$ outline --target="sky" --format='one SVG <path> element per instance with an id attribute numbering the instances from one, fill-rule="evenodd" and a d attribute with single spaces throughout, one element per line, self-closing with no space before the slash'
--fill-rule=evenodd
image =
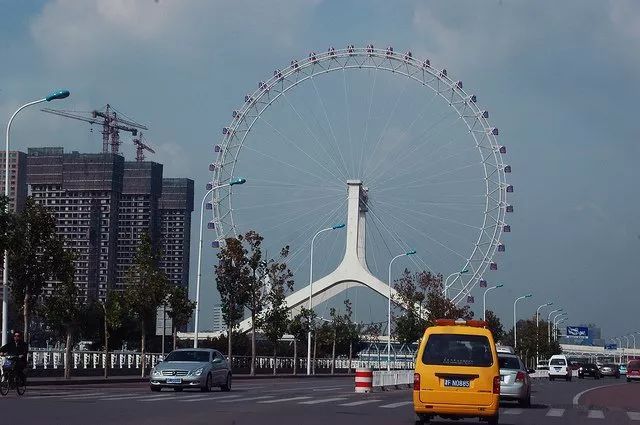
<path id="1" fill-rule="evenodd" d="M 196 206 L 192 219 L 198 224 L 198 206 L 210 178 L 209 164 L 215 161 L 213 146 L 221 141 L 223 128 L 259 82 L 313 51 L 371 44 L 428 59 L 460 79 L 490 113 L 490 122 L 500 129 L 499 142 L 507 147 L 515 193 L 509 199 L 516 211 L 507 217 L 513 232 L 502 237 L 508 251 L 496 259 L 500 269 L 485 276 L 489 283 L 502 283 L 506 286 L 489 294 L 489 304 L 510 328 L 515 297 L 531 292 L 535 296 L 518 304 L 518 317 L 532 317 L 537 306 L 550 301 L 567 311 L 570 324 L 597 323 L 607 338 L 640 331 L 635 300 L 639 295 L 637 265 L 640 251 L 639 130 L 636 107 L 640 83 L 640 3 L 634 0 L 586 1 L 338 1 L 316 0 L 231 1 L 161 0 L 0 0 L 0 116 L 5 122 L 17 107 L 56 88 L 69 88 L 73 96 L 50 107 L 84 112 L 110 104 L 151 129 L 144 135 L 157 152 L 151 159 L 164 164 L 164 176 L 194 178 Z M 339 155 L 358 159 L 347 139 L 362 139 L 362 147 L 381 142 L 379 152 L 371 152 L 371 167 L 393 176 L 406 168 L 414 179 L 456 167 L 441 161 L 464 158 L 467 152 L 445 143 L 461 130 L 446 126 L 434 139 L 442 141 L 440 156 L 420 154 L 396 164 L 392 157 L 419 139 L 417 126 L 407 129 L 412 116 L 421 124 L 436 123 L 439 111 L 428 96 L 406 81 L 366 73 L 329 76 L 290 94 L 294 110 L 282 102 L 259 121 L 236 166 L 248 179 L 246 191 L 237 188 L 237 228 L 263 230 L 273 256 L 281 245 L 291 244 L 299 262 L 295 264 L 297 289 L 308 283 L 308 233 L 316 229 L 311 218 L 316 211 L 328 220 L 344 221 L 344 186 L 331 186 L 304 179 L 319 164 L 335 164 Z M 436 183 L 452 189 L 438 191 L 435 184 L 412 194 L 409 188 L 371 188 L 371 198 L 380 205 L 380 220 L 370 219 L 371 270 L 384 281 L 390 255 L 402 247 L 389 247 L 393 233 L 405 235 L 419 252 L 414 261 L 394 263 L 396 274 L 405 267 L 414 272 L 429 266 L 446 276 L 459 266 L 446 254 L 471 249 L 469 225 L 448 228 L 442 217 L 446 214 L 422 207 L 431 201 L 451 200 L 451 191 L 467 201 L 482 194 L 474 184 L 461 185 L 451 175 Z M 82 123 L 47 115 L 34 108 L 23 112 L 13 125 L 12 148 L 24 150 L 31 146 L 64 146 L 66 150 L 100 151 L 99 133 Z M 318 240 L 316 278 L 331 271 L 340 258 L 344 238 L 337 233 Z M 354 291 L 358 320 L 385 320 L 385 300 L 365 289 Z M 203 323 L 217 299 L 212 273 L 214 251 L 206 248 L 213 236 L 206 234 L 202 300 Z M 293 140 L 310 149 L 317 147 L 311 133 L 326 139 L 327 152 L 318 151 L 313 164 L 289 145 Z M 448 222 L 476 223 L 480 216 L 470 205 L 447 212 Z M 191 294 L 195 286 L 197 224 L 192 228 Z M 475 289 L 473 309 L 480 315 L 482 294 Z M 123 145 L 123 155 L 132 160 L 135 151 L 130 143 Z M 323 119 L 346 131 L 336 138 Z M 403 213 L 384 209 L 384 205 L 407 205 Z M 268 142 L 270 157 L 259 149 Z M 278 221 L 291 224 L 277 229 Z"/>

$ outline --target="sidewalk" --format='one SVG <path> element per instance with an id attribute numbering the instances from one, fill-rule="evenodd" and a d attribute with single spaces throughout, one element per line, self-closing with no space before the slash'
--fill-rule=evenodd
<path id="1" fill-rule="evenodd" d="M 99 376 L 84 376 L 82 377 L 71 377 L 69 380 L 62 377 L 32 377 L 28 378 L 28 385 L 34 386 L 49 385 L 84 385 L 107 384 L 138 383 L 148 383 L 149 377 L 142 378 L 139 376 L 115 376 L 106 378 Z M 233 376 L 233 380 L 264 379 L 292 379 L 296 378 L 311 379 L 333 378 L 346 377 L 354 377 L 356 374 L 321 374 L 308 376 L 304 374 L 292 375 L 293 374 L 270 375 L 263 374 L 259 375 L 238 374 Z"/>

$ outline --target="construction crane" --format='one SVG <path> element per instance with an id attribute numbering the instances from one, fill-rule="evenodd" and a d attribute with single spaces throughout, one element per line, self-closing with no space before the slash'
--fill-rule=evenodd
<path id="1" fill-rule="evenodd" d="M 98 124 L 102 126 L 102 140 L 103 144 L 102 153 L 108 153 L 111 145 L 111 153 L 119 153 L 120 140 L 119 135 L 119 131 L 123 131 L 130 132 L 134 137 L 137 136 L 139 130 L 147 130 L 149 129 L 145 126 L 130 120 L 122 118 L 120 115 L 111 105 L 107 104 L 104 110 L 94 110 L 90 112 L 85 112 L 82 115 L 73 111 L 56 110 L 48 108 L 41 109 L 45 112 L 94 124 Z"/>
<path id="2" fill-rule="evenodd" d="M 143 134 L 144 133 L 140 132 L 139 137 L 134 137 L 133 142 L 136 146 L 136 161 L 141 162 L 145 160 L 144 151 L 145 150 L 155 154 L 156 152 L 148 145 L 143 141 Z"/>

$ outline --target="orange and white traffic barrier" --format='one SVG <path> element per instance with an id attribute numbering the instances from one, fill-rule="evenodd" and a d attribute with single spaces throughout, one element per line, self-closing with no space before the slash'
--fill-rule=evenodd
<path id="1" fill-rule="evenodd" d="M 368 393 L 372 391 L 373 377 L 373 372 L 371 368 L 357 368 L 355 376 L 355 393 Z"/>

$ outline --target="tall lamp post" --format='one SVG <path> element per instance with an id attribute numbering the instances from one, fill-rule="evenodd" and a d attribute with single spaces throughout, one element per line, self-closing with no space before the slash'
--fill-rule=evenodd
<path id="1" fill-rule="evenodd" d="M 626 359 L 628 363 L 629 353 L 628 354 L 629 347 L 629 340 L 628 336 L 624 335 L 623 334 L 622 338 L 625 338 L 626 342 L 625 353 L 626 351 Z"/>
<path id="2" fill-rule="evenodd" d="M 451 274 L 445 279 L 445 283 L 443 291 L 445 298 L 448 298 L 448 291 L 449 287 L 453 285 L 453 281 L 449 286 L 448 282 L 451 277 L 456 276 L 460 276 L 460 275 L 468 273 L 470 271 L 467 269 L 465 269 Z M 455 278 L 454 281 L 455 283 Z"/>
<path id="3" fill-rule="evenodd" d="M 10 142 L 10 132 L 12 123 L 17 114 L 22 110 L 30 106 L 49 101 L 67 98 L 71 93 L 67 90 L 60 90 L 51 93 L 46 97 L 24 104 L 17 109 L 9 119 L 6 130 L 5 147 L 5 178 L 4 193 L 5 197 L 9 197 L 9 184 L 10 174 L 9 170 Z M 3 288 L 2 293 L 3 297 L 2 304 L 2 345 L 7 344 L 8 318 L 8 253 L 6 249 L 4 252 L 3 277 Z M 9 205 L 5 206 L 8 210 Z"/>
<path id="4" fill-rule="evenodd" d="M 556 321 L 560 318 L 567 315 L 567 313 L 565 312 L 561 312 L 553 317 L 552 322 L 552 332 L 553 336 L 552 338 L 555 342 L 556 338 L 556 329 L 557 331 L 556 324 L 557 324 Z"/>
<path id="5" fill-rule="evenodd" d="M 555 313 L 563 311 L 562 307 L 551 311 L 548 316 L 548 345 L 552 344 L 551 343 L 551 316 Z"/>
<path id="6" fill-rule="evenodd" d="M 617 337 L 611 338 L 618 343 L 618 346 L 621 351 L 620 352 L 619 357 L 619 361 L 622 362 L 622 357 L 624 352 L 624 348 L 622 344 L 622 339 L 619 337 Z"/>
<path id="7" fill-rule="evenodd" d="M 562 317 L 555 325 L 554 338 L 557 342 L 558 339 L 559 325 L 562 323 L 566 322 L 567 318 L 566 316 L 564 317 Z"/>
<path id="8" fill-rule="evenodd" d="M 539 313 L 540 309 L 544 307 L 553 305 L 553 302 L 549 302 L 539 306 L 536 311 L 536 367 L 537 367 L 539 360 Z"/>
<path id="9" fill-rule="evenodd" d="M 390 371 L 390 361 L 391 355 L 390 351 L 391 347 L 391 289 L 391 271 L 393 262 L 397 259 L 401 257 L 417 254 L 415 250 L 412 250 L 405 253 L 397 255 L 390 260 L 388 271 L 388 284 L 389 288 L 388 299 L 388 327 L 387 331 L 388 335 L 387 352 L 387 371 Z"/>
<path id="10" fill-rule="evenodd" d="M 485 290 L 483 294 L 483 321 L 487 320 L 486 319 L 486 296 L 488 292 L 495 289 L 500 288 L 504 286 L 503 284 L 499 284 L 490 287 Z"/>
<path id="11" fill-rule="evenodd" d="M 211 187 L 204 195 L 201 203 L 200 218 L 199 238 L 198 255 L 197 270 L 196 293 L 196 301 L 194 325 L 194 340 L 193 347 L 198 348 L 199 317 L 200 303 L 201 264 L 202 256 L 203 234 L 203 221 L 205 202 L 208 196 L 215 190 L 224 187 L 244 184 L 247 180 L 243 178 L 237 178 L 227 183 L 220 185 Z"/>
<path id="12" fill-rule="evenodd" d="M 517 302 L 523 299 L 529 298 L 532 297 L 532 294 L 526 294 L 515 299 L 513 309 L 514 329 L 514 349 L 518 348 L 517 347 L 517 321 L 516 308 Z"/>
<path id="13" fill-rule="evenodd" d="M 312 288 L 313 282 L 313 260 L 314 244 L 316 237 L 322 233 L 333 230 L 345 228 L 345 224 L 342 223 L 326 228 L 320 230 L 316 233 L 312 239 L 311 243 L 310 264 L 310 268 L 309 289 L 310 287 L 309 297 L 308 308 L 311 313 L 312 310 L 312 300 L 313 292 Z M 311 375 L 311 338 L 312 336 L 310 322 L 309 324 L 307 354 L 307 375 Z"/>

